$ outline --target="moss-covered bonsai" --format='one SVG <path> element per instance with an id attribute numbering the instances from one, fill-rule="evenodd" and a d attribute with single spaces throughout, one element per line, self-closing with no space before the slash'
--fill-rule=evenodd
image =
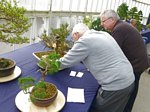
<path id="1" fill-rule="evenodd" d="M 28 38 L 23 36 L 22 34 L 28 31 L 28 30 L 31 25 L 31 23 L 29 23 L 29 21 L 28 17 L 25 16 L 26 9 L 22 7 L 20 7 L 18 6 L 16 1 L 15 0 L 11 1 L 13 0 L 8 1 L 10 0 L 1 0 L 0 3 L 0 42 L 10 43 L 13 44 L 17 44 L 28 43 L 29 41 L 29 39 Z"/>
<path id="2" fill-rule="evenodd" d="M 54 52 L 50 54 L 46 57 L 41 58 L 41 59 L 38 63 L 39 67 L 40 65 L 40 70 L 42 75 L 41 76 L 41 80 L 37 82 L 36 81 L 35 79 L 31 77 L 27 77 L 19 78 L 18 81 L 19 86 L 23 91 L 26 95 L 28 93 L 30 94 L 30 98 L 31 100 L 35 105 L 43 107 L 48 106 L 56 99 L 57 95 L 57 88 L 54 84 L 46 82 L 45 79 L 46 75 L 48 74 L 52 74 L 59 71 L 60 66 L 60 62 L 58 61 L 57 61 L 60 57 L 60 55 L 55 52 Z M 30 87 L 34 86 L 32 90 L 31 91 Z"/>

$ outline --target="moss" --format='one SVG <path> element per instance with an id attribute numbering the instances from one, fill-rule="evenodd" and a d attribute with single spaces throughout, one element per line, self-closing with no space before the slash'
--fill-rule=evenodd
<path id="1" fill-rule="evenodd" d="M 9 61 L 4 59 L 5 58 L 1 58 L 0 61 L 0 66 L 1 68 L 5 68 L 9 66 Z"/>
<path id="2" fill-rule="evenodd" d="M 6 68 L 12 65 L 12 63 L 9 59 L 1 58 L 0 59 L 0 68 Z"/>
<path id="3" fill-rule="evenodd" d="M 41 99 L 45 99 L 53 97 L 57 90 L 56 89 L 56 88 L 49 83 L 48 83 L 41 81 L 38 83 L 37 83 L 31 93 L 34 97 Z"/>

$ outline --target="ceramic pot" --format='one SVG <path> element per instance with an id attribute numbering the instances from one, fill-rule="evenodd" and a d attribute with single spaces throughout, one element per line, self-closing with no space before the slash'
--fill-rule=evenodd
<path id="1" fill-rule="evenodd" d="M 42 107 L 46 107 L 52 104 L 55 99 L 56 99 L 58 92 L 57 88 L 54 84 L 50 83 L 46 83 L 48 84 L 46 85 L 50 87 L 46 87 L 50 89 L 48 90 L 46 90 L 50 93 L 51 91 L 51 94 L 49 98 L 43 98 L 45 99 L 39 98 L 38 98 L 34 96 L 33 96 L 32 92 L 35 90 L 34 86 L 30 94 L 30 96 L 31 102 L 37 106 Z"/>
<path id="2" fill-rule="evenodd" d="M 3 77 L 8 76 L 13 74 L 16 64 L 17 63 L 13 60 L 5 58 L 0 58 L 0 77 Z"/>

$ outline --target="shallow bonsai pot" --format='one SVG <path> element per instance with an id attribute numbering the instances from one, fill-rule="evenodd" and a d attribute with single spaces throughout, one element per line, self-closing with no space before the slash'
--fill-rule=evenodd
<path id="1" fill-rule="evenodd" d="M 43 99 L 37 98 L 32 95 L 33 90 L 34 92 L 34 86 L 30 94 L 30 98 L 32 103 L 37 106 L 42 107 L 46 107 L 52 104 L 55 99 L 56 99 L 58 92 L 57 88 L 54 84 L 50 83 L 47 84 L 49 85 L 51 89 L 50 92 L 53 91 L 52 95 L 48 98 Z"/>
<path id="2" fill-rule="evenodd" d="M 8 59 L 7 58 L 0 58 L 0 77 L 5 77 L 6 76 L 12 75 L 16 66 L 16 62 L 14 60 Z M 4 63 L 6 61 L 7 65 L 6 64 L 4 65 Z M 4 66 L 3 66 L 4 65 Z M 5 65 L 6 65 L 6 66 Z"/>

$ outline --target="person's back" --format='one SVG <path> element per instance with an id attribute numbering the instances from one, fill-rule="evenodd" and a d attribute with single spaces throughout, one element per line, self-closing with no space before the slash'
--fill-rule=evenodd
<path id="1" fill-rule="evenodd" d="M 115 39 L 121 48 L 128 59 L 131 63 L 133 67 L 135 73 L 136 72 L 142 72 L 149 67 L 148 60 L 148 54 L 147 56 L 146 46 L 144 44 L 142 37 L 138 31 L 127 23 L 122 21 L 118 21 L 113 29 L 111 35 L 112 33 L 112 35 Z"/>
<path id="2" fill-rule="evenodd" d="M 88 49 L 88 53 L 86 58 L 82 61 L 94 76 L 102 87 L 102 89 L 107 90 L 118 90 L 127 87 L 133 83 L 134 76 L 133 75 L 133 71 L 132 67 L 130 63 L 125 56 L 122 51 L 119 47 L 116 42 L 108 33 L 104 32 L 99 32 L 92 30 L 93 31 L 86 32 L 76 43 L 76 44 L 80 43 L 84 43 L 89 44 L 85 47 L 84 45 L 82 48 Z M 91 43 L 92 41 L 93 43 L 93 44 Z"/>

